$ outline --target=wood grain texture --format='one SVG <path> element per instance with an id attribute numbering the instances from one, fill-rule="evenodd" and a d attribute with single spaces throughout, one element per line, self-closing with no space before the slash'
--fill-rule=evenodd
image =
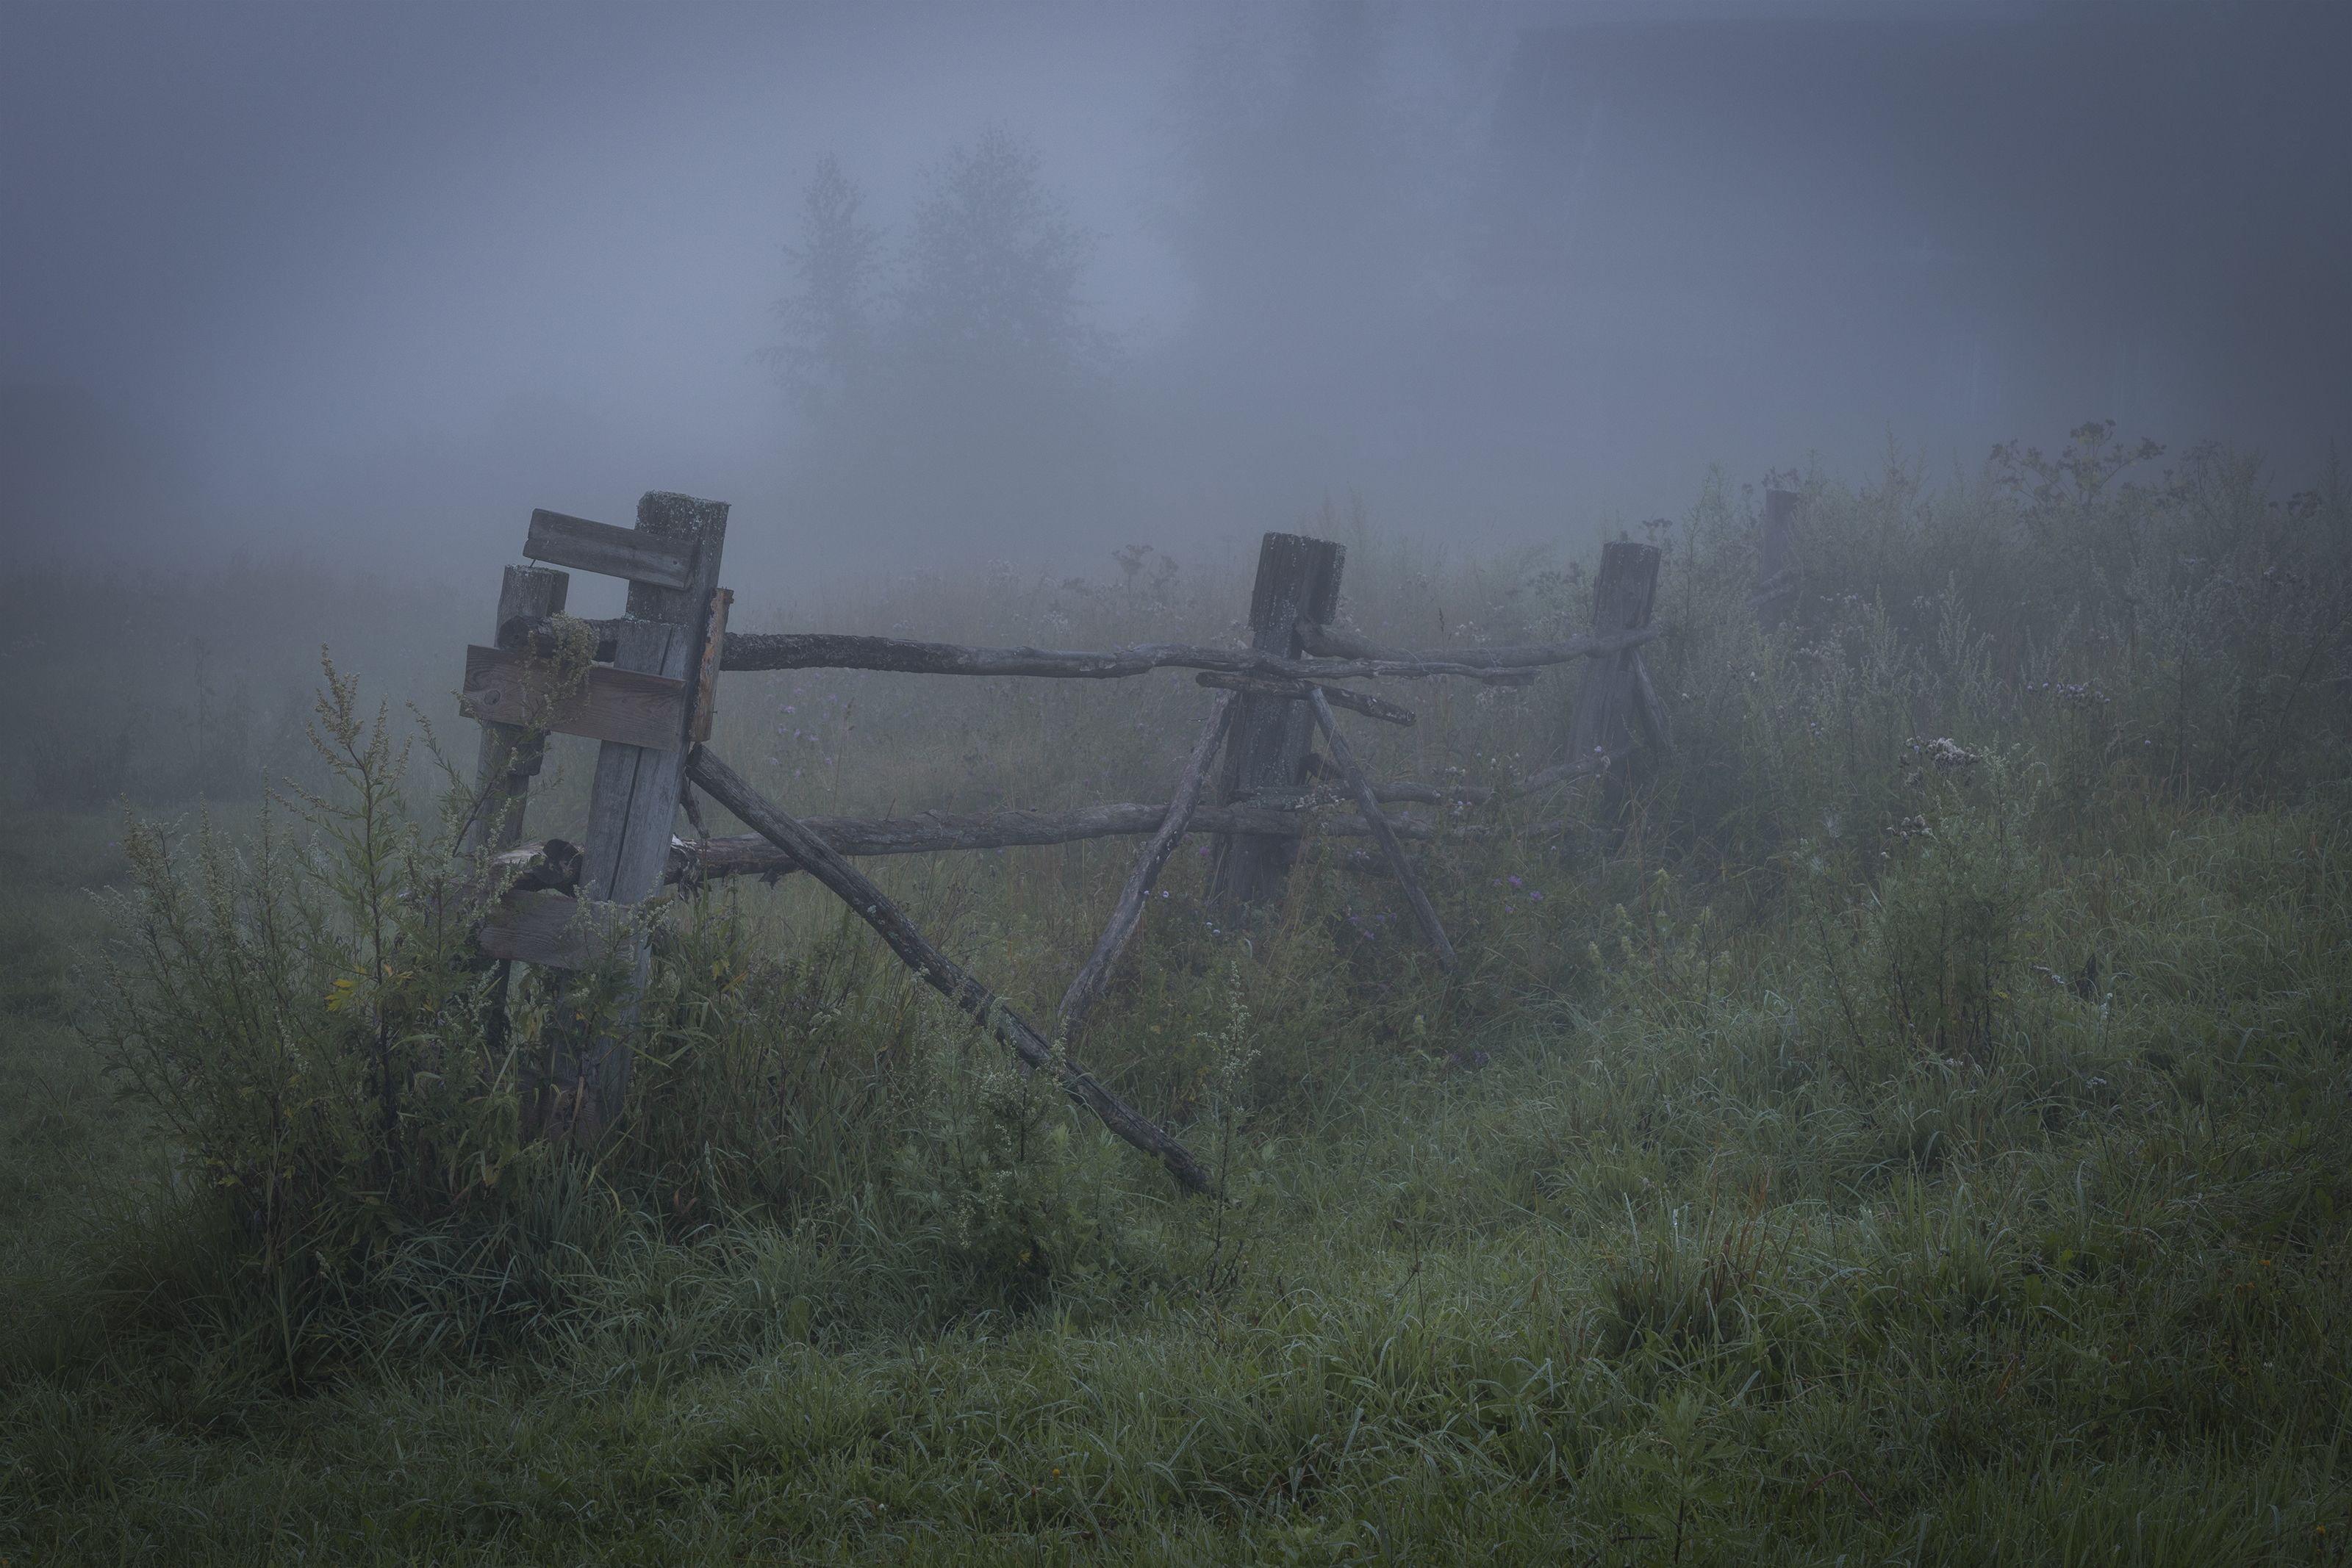
<path id="1" fill-rule="evenodd" d="M 684 588 L 672 588 L 641 579 L 630 581 L 625 619 L 615 630 L 614 667 L 685 682 L 672 747 L 658 749 L 607 742 L 600 748 L 592 791 L 581 881 L 582 896 L 634 904 L 661 887 L 667 871 L 684 779 L 687 738 L 723 553 L 729 506 L 674 493 L 651 491 L 640 499 L 637 531 L 650 541 L 691 553 L 693 572 Z M 592 1141 L 618 1115 L 629 1077 L 629 1055 L 622 1036 L 635 1019 L 633 1004 L 623 1007 L 609 1030 L 590 1041 L 583 1051 L 580 1126 Z M 648 958 L 641 944 L 635 956 L 634 989 L 643 984 Z"/>
<path id="2" fill-rule="evenodd" d="M 1336 613 L 1345 553 L 1338 543 L 1289 534 L 1264 535 L 1249 616 L 1253 652 L 1266 660 L 1297 663 L 1303 651 L 1297 628 L 1301 621 L 1328 623 Z M 1254 791 L 1302 785 L 1314 718 L 1305 706 L 1284 696 L 1244 695 L 1228 737 L 1219 798 L 1227 804 Z M 1212 898 L 1229 909 L 1262 907 L 1278 901 L 1298 849 L 1293 840 L 1233 833 L 1220 838 L 1212 879 Z M 1281 672 L 1303 678 L 1325 678 L 1307 670 Z"/>
<path id="3" fill-rule="evenodd" d="M 1092 1111 L 1116 1135 L 1158 1158 L 1182 1186 L 1196 1193 L 1210 1186 L 1208 1173 L 1188 1149 L 1151 1121 L 1137 1113 L 1064 1052 L 1059 1052 L 1013 1009 L 932 946 L 881 891 L 814 832 L 763 799 L 704 746 L 688 753 L 688 776 L 715 800 L 790 856 L 868 924 L 920 977 L 1009 1048 L 1028 1068 L 1051 1073 L 1067 1093 Z"/>
<path id="4" fill-rule="evenodd" d="M 536 724 L 552 732 L 660 750 L 674 750 L 683 744 L 686 683 L 680 679 L 604 665 L 591 665 L 578 687 L 556 695 L 551 667 L 533 653 L 468 645 L 460 709 L 469 717 L 517 727 Z"/>
<path id="5" fill-rule="evenodd" d="M 695 579 L 697 568 L 693 542 L 660 537 L 541 509 L 533 511 L 523 552 L 526 558 L 673 590 L 683 590 Z"/>
<path id="6" fill-rule="evenodd" d="M 1139 925 L 1146 898 L 1161 870 L 1187 831 L 1199 802 L 1211 764 L 1228 730 L 1234 704 L 1234 694 L 1221 692 L 1181 771 L 1161 824 L 1139 854 L 1102 934 L 1068 988 L 1057 1012 L 1058 1033 L 1066 1044 L 1075 1040 Z"/>
<path id="7" fill-rule="evenodd" d="M 1354 792 L 1377 844 L 1402 888 L 1409 906 L 1443 967 L 1450 970 L 1458 967 L 1457 955 L 1412 869 L 1395 832 L 1381 811 L 1374 789 L 1362 772 L 1327 699 L 1319 689 L 1310 691 L 1307 701 L 1314 718 L 1321 729 L 1331 760 Z"/>

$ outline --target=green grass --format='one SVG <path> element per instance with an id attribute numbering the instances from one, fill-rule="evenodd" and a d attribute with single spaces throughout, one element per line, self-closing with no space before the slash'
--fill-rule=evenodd
<path id="1" fill-rule="evenodd" d="M 1670 560 L 1658 669 L 1683 747 L 1622 835 L 1555 801 L 1502 818 L 1495 839 L 1418 851 L 1468 973 L 1445 981 L 1393 929 L 1390 886 L 1317 850 L 1276 916 L 1235 933 L 1202 902 L 1202 866 L 1183 855 L 1082 1053 L 1218 1167 L 1223 1192 L 1200 1201 L 1016 1075 L 799 881 L 713 892 L 665 947 L 648 1013 L 639 1128 L 597 1168 L 549 1152 L 448 1213 L 415 1217 L 340 1294 L 256 1268 L 232 1215 L 194 1191 L 152 1106 L 113 1098 L 76 1020 L 99 980 L 67 966 L 106 931 L 89 888 L 123 879 L 116 818 L 20 800 L 1 915 L 0 1557 L 11 1562 L 2338 1563 L 2352 1528 L 2346 1338 L 2352 1292 L 2352 849 L 2345 826 L 2340 649 L 2284 695 L 2255 635 L 2203 600 L 2217 696 L 2188 692 L 2159 648 L 2081 630 L 2120 604 L 2018 609 L 2037 536 L 1999 497 L 1819 487 L 1815 534 L 1912 528 L 1921 548 L 1814 561 L 1801 632 L 1776 641 L 1738 620 L 1743 517 L 1710 498 Z M 729 682 L 722 747 L 802 810 L 1158 798 L 1202 695 L 1179 681 L 1118 692 L 815 674 Z M 1119 843 L 880 866 L 927 928 L 1025 1008 L 1048 1010 L 1125 870 Z M 1213 573 L 1192 589 L 900 583 L 826 621 L 1066 644 L 1224 631 L 1238 580 Z M 1433 643 L 1436 610 L 1496 641 L 1576 618 L 1575 588 L 1526 560 L 1452 564 L 1358 538 L 1350 608 L 1390 641 Z M 1360 740 L 1385 774 L 1508 776 L 1557 738 L 1562 683 L 1527 697 L 1412 689 L 1422 726 Z M 2341 502 L 2296 544 L 2317 591 L 2343 595 Z M 1986 759 L 1948 773 L 1915 765 L 1908 737 L 1954 735 Z M 2194 495 L 2138 522 L 2224 532 Z M 1942 575 L 1956 537 L 1997 542 L 1969 580 Z M 2064 548 L 2126 530 L 2093 497 Z M 2252 601 L 2292 664 L 2297 614 Z M 575 758 L 539 821 L 559 826 L 580 787 Z M 2048 670 L 2113 699 L 2046 698 Z"/>

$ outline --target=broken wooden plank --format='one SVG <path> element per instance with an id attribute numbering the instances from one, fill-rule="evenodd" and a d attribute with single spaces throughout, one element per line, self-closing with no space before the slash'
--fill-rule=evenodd
<path id="1" fill-rule="evenodd" d="M 690 538 L 680 540 L 646 532 L 643 528 L 628 529 L 541 509 L 533 511 L 523 552 L 526 558 L 666 589 L 684 590 L 697 574 L 696 543 Z"/>
<path id="2" fill-rule="evenodd" d="M 1234 695 L 1221 692 L 1183 768 L 1160 827 L 1143 848 L 1122 889 L 1110 919 L 1065 996 L 1057 1014 L 1057 1028 L 1065 1045 L 1076 1038 L 1087 1015 L 1099 998 L 1112 971 L 1139 925 L 1144 903 L 1155 880 L 1186 832 L 1196 810 L 1210 765 L 1229 727 L 1234 706 Z"/>
<path id="3" fill-rule="evenodd" d="M 867 923 L 911 969 L 1008 1047 L 1031 1069 L 1050 1071 L 1067 1093 L 1091 1110 L 1117 1136 L 1157 1157 L 1187 1190 L 1203 1191 L 1210 1186 L 1208 1174 L 1188 1149 L 1151 1121 L 1139 1114 L 1046 1040 L 1006 1003 L 930 944 L 887 895 L 815 833 L 763 799 L 704 746 L 696 746 L 688 757 L 688 777 L 716 800 L 791 857 Z"/>
<path id="4" fill-rule="evenodd" d="M 1402 845 L 1381 809 L 1372 787 L 1360 769 L 1327 700 L 1319 689 L 1311 690 L 1307 701 L 1321 731 L 1332 760 L 1354 792 L 1377 844 L 1402 887 L 1409 906 L 1437 955 L 1441 965 L 1449 970 L 1458 967 L 1457 955 L 1412 871 Z"/>
<path id="5" fill-rule="evenodd" d="M 657 750 L 677 750 L 684 742 L 685 682 L 674 676 L 602 665 L 590 666 L 577 689 L 556 691 L 556 674 L 549 664 L 532 653 L 468 645 L 460 710 L 472 718 L 510 726 L 526 727 Z"/>
<path id="6" fill-rule="evenodd" d="M 1194 678 L 1203 687 L 1302 701 L 1310 689 L 1320 691 L 1334 706 L 1347 708 L 1386 723 L 1411 727 L 1416 721 L 1413 712 L 1380 697 L 1343 687 L 1276 676 L 1202 672 Z"/>
<path id="7" fill-rule="evenodd" d="M 478 942 L 481 950 L 491 958 L 571 971 L 583 970 L 614 955 L 615 942 L 628 942 L 623 906 L 582 900 L 564 893 L 543 891 L 513 891 L 493 906 L 479 930 Z"/>

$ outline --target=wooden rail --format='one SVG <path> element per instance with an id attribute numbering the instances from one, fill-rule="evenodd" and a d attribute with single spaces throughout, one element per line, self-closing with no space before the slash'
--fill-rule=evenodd
<path id="1" fill-rule="evenodd" d="M 535 511 L 526 556 L 629 580 L 628 614 L 610 621 L 566 622 L 563 572 L 510 568 L 493 648 L 468 648 L 464 707 L 485 725 L 481 804 L 467 842 L 479 870 L 507 888 L 479 934 L 484 957 L 564 968 L 621 959 L 629 971 L 623 1005 L 593 1032 L 559 1030 L 550 1080 L 527 1117 L 529 1129 L 595 1134 L 620 1113 L 629 1075 L 628 1037 L 649 961 L 640 905 L 664 884 L 805 873 L 844 900 L 917 972 L 1034 1069 L 1049 1073 L 1121 1137 L 1158 1155 L 1187 1188 L 1203 1188 L 1208 1176 L 1189 1151 L 1069 1061 L 1067 1051 L 1144 915 L 1152 884 L 1186 835 L 1216 838 L 1209 896 L 1237 910 L 1275 904 L 1306 836 L 1370 837 L 1380 852 L 1350 852 L 1349 861 L 1393 876 L 1444 967 L 1459 960 L 1404 852 L 1403 841 L 1494 834 L 1496 826 L 1390 818 L 1384 807 L 1405 800 L 1463 809 L 1517 799 L 1596 772 L 1621 806 L 1626 758 L 1672 752 L 1671 731 L 1638 649 L 1662 633 L 1650 621 L 1658 552 L 1625 542 L 1607 546 L 1596 589 L 1594 633 L 1554 643 L 1432 650 L 1391 649 L 1334 626 L 1344 552 L 1335 542 L 1268 533 L 1253 590 L 1248 648 L 1144 643 L 1095 651 L 969 646 L 865 635 L 733 632 L 719 577 L 728 507 L 658 492 L 644 497 L 635 530 Z M 830 668 L 930 674 L 1106 680 L 1182 668 L 1218 695 L 1168 802 L 874 819 L 792 817 L 707 750 L 719 672 Z M 1108 836 L 1146 836 L 1108 921 L 1058 1009 L 1060 1041 L 1053 1042 L 924 938 L 851 858 L 1066 843 Z M 1523 687 L 1546 667 L 1586 659 L 1567 759 L 1500 789 L 1371 782 L 1339 727 L 1335 708 L 1411 726 L 1412 712 L 1346 682 L 1453 677 Z M 520 846 L 523 799 L 550 731 L 601 739 L 584 838 Z M 710 838 L 682 788 L 688 779 L 756 831 Z M 546 658 L 569 648 L 577 679 L 559 679 Z M 681 802 L 698 835 L 691 844 L 676 837 Z M 593 658 L 578 671 L 583 625 Z"/>
<path id="2" fill-rule="evenodd" d="M 882 637 L 828 633 L 761 633 L 727 631 L 722 641 L 720 668 L 729 672 L 832 668 L 970 676 L 1122 679 L 1169 667 L 1283 680 L 1407 679 L 1454 676 L 1502 685 L 1527 685 L 1539 674 L 1538 669 L 1412 654 L 1399 658 L 1286 658 L 1252 650 L 1176 643 L 1134 644 L 1097 651 L 980 647 Z M 550 618 L 517 617 L 500 628 L 501 648 L 551 653 L 558 645 L 557 625 Z M 624 619 L 588 620 L 596 636 L 596 658 L 610 658 Z M 1575 658 L 1612 650 L 1595 647 Z"/>
<path id="3" fill-rule="evenodd" d="M 1008 1047 L 1030 1069 L 1051 1073 L 1069 1095 L 1093 1112 L 1116 1135 L 1157 1157 L 1183 1187 L 1199 1193 L 1210 1186 L 1208 1173 L 1184 1145 L 1133 1110 L 1045 1039 L 1015 1010 L 929 942 L 885 894 L 804 825 L 763 799 L 704 746 L 696 746 L 687 762 L 693 781 L 833 892 L 877 933 L 912 970 Z"/>

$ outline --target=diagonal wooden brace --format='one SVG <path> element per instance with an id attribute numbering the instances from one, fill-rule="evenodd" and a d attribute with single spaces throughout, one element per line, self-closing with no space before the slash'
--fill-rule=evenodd
<path id="1" fill-rule="evenodd" d="M 1208 1189 L 1209 1175 L 1192 1153 L 1157 1124 L 1140 1115 L 1051 1044 L 1019 1014 L 929 942 L 889 898 L 820 837 L 767 800 L 705 747 L 697 745 L 687 758 L 690 780 L 792 858 L 866 921 L 918 975 L 1007 1046 L 1030 1068 L 1052 1071 L 1068 1094 L 1092 1111 L 1116 1135 L 1159 1159 L 1182 1186 L 1196 1192 Z"/>
<path id="2" fill-rule="evenodd" d="M 1362 771 L 1338 725 L 1330 706 L 1319 689 L 1310 687 L 1307 699 L 1343 781 L 1350 788 L 1381 850 L 1398 878 L 1418 924 L 1438 955 L 1442 966 L 1450 970 L 1458 966 L 1458 956 L 1412 871 L 1392 827 L 1381 810 L 1376 792 Z"/>
<path id="3" fill-rule="evenodd" d="M 1150 887 L 1188 830 L 1199 802 L 1209 767 L 1230 726 L 1234 699 L 1230 693 L 1220 693 L 1182 771 L 1162 824 L 1139 855 L 1106 928 L 1063 999 L 1056 1022 L 1064 1044 L 1075 1040 L 1087 1015 L 1099 998 L 1112 970 L 1136 930 Z"/>

